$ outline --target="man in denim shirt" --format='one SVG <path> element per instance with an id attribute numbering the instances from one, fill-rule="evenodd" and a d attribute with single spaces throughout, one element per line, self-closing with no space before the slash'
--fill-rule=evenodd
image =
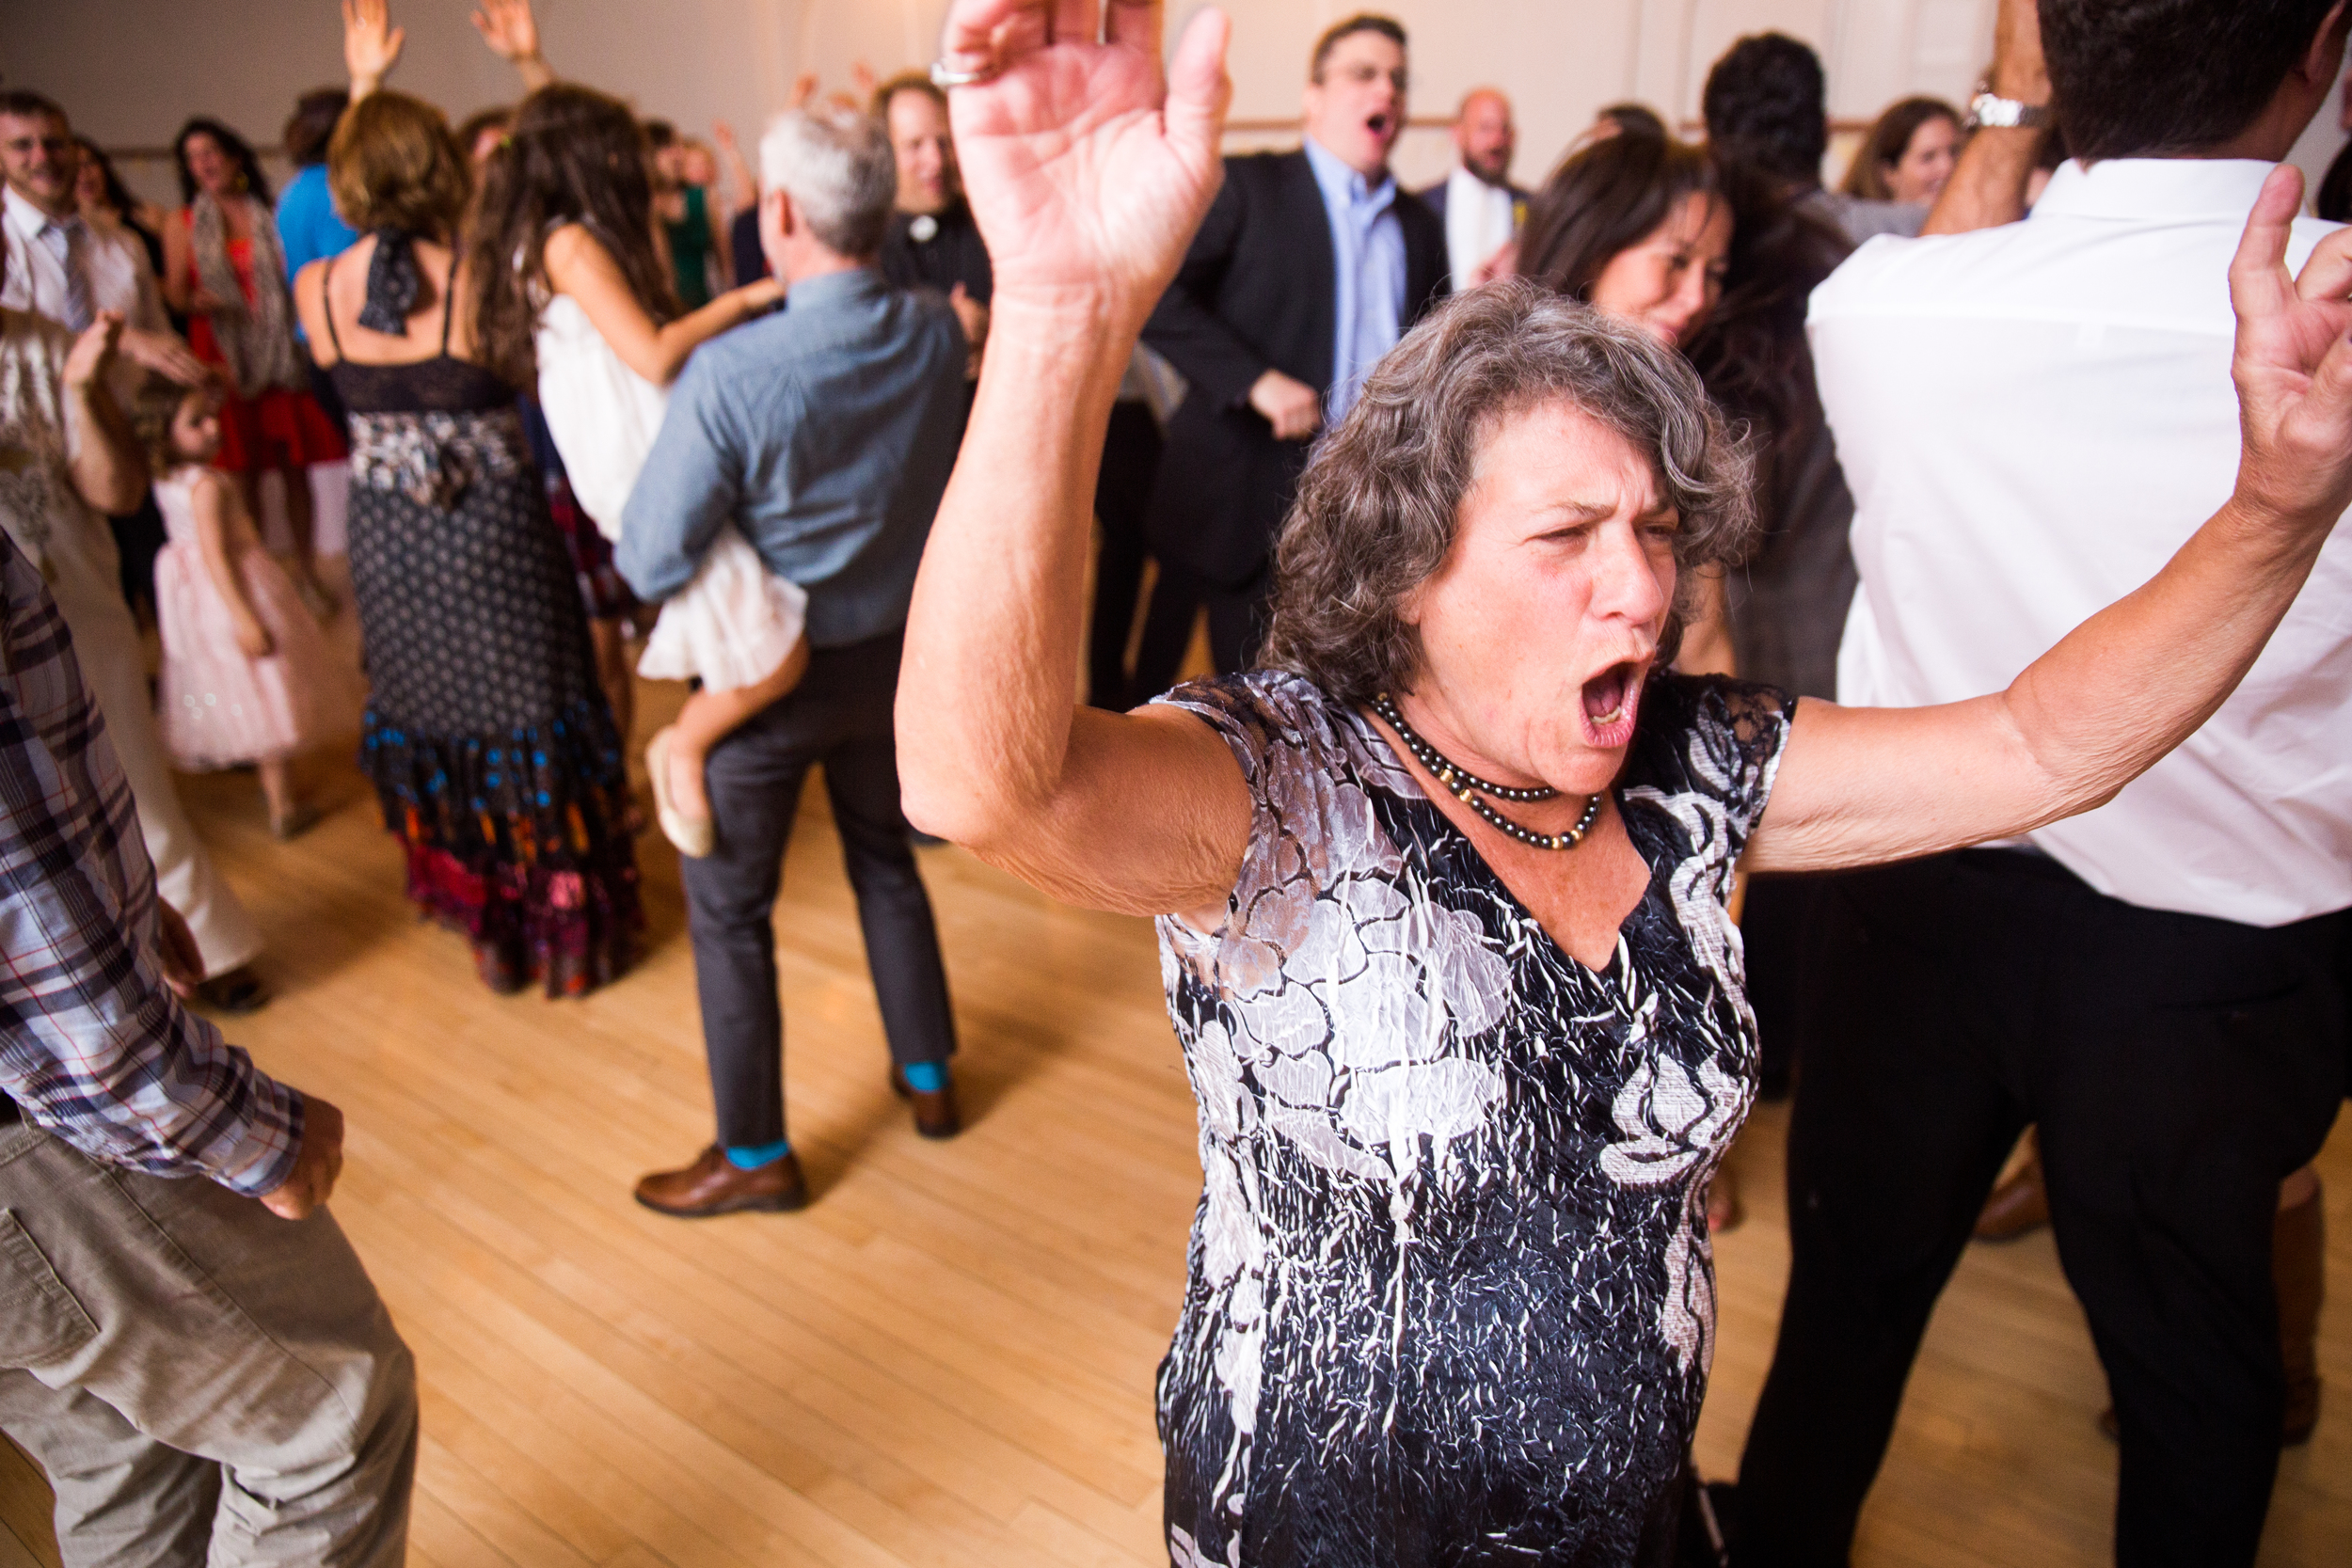
<path id="1" fill-rule="evenodd" d="M 954 462 L 967 343 L 945 298 L 894 291 L 872 266 L 888 224 L 896 187 L 895 159 L 884 134 L 866 117 L 797 112 L 778 118 L 762 142 L 762 247 L 788 292 L 785 309 L 702 346 L 676 385 L 660 433 L 625 511 L 617 564 L 640 595 L 657 601 L 684 589 L 719 528 L 733 524 L 773 571 L 806 590 L 811 664 L 800 686 L 726 737 L 711 753 L 706 772 L 717 847 L 682 864 L 718 1125 L 717 1140 L 685 1169 L 649 1174 L 635 1190 L 641 1204 L 680 1217 L 801 1207 L 807 1193 L 785 1133 L 781 1023 L 771 917 L 784 854 L 806 770 L 820 762 L 849 868 L 894 1062 L 892 1084 L 914 1101 L 917 1131 L 945 1137 L 958 1128 L 946 1066 L 955 1039 L 934 922 L 901 816 L 892 712 L 904 620 L 923 546 Z"/>

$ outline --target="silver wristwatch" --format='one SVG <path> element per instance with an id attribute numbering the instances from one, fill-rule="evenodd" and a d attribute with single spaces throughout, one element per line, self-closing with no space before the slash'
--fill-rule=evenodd
<path id="1" fill-rule="evenodd" d="M 1998 96 L 1987 87 L 1979 90 L 1971 100 L 1967 124 L 1969 129 L 1985 128 L 2042 129 L 2055 123 L 2054 112 L 2048 107 L 2025 103 L 2021 101 Z"/>

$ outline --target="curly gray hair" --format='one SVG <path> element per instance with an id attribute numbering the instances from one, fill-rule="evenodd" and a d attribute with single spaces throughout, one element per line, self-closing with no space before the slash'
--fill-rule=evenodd
<path id="1" fill-rule="evenodd" d="M 1401 618 L 1404 602 L 1443 565 L 1481 444 L 1502 420 L 1537 404 L 1562 399 L 1628 440 L 1648 457 L 1681 526 L 1674 546 L 1679 586 L 1659 657 L 1672 658 L 1701 568 L 1740 560 L 1754 528 L 1753 463 L 1745 435 L 1727 424 L 1681 355 L 1645 333 L 1524 278 L 1505 278 L 1457 296 L 1424 320 L 1374 370 L 1355 408 L 1316 448 L 1278 541 L 1272 619 L 1260 662 L 1301 675 L 1339 701 L 1361 702 L 1383 690 L 1410 689 L 1422 657 L 1418 630 Z"/>

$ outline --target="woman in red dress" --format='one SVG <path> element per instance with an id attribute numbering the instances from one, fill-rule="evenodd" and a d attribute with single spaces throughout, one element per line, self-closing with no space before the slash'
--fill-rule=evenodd
<path id="1" fill-rule="evenodd" d="M 164 293 L 173 308 L 189 317 L 189 340 L 198 357 L 223 369 L 228 393 L 221 407 L 222 445 L 215 464 L 236 477 L 253 516 L 261 516 L 258 487 L 262 472 L 281 473 L 294 550 L 293 572 L 297 587 L 315 610 L 333 606 L 316 573 L 309 467 L 347 457 L 345 436 L 310 393 L 305 356 L 294 335 L 294 318 L 266 181 L 249 145 L 231 129 L 207 118 L 184 124 L 174 144 L 185 208 L 166 227 Z"/>

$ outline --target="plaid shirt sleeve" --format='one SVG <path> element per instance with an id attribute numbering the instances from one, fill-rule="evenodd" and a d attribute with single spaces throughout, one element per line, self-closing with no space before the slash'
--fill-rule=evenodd
<path id="1" fill-rule="evenodd" d="M 0 534 L 0 583 L 7 623 L 0 629 L 0 1086 L 29 1120 L 100 1161 L 167 1177 L 204 1176 L 240 1193 L 262 1195 L 281 1184 L 291 1170 L 303 1129 L 301 1096 L 268 1077 L 207 1022 L 187 1012 L 162 978 L 155 883 L 127 784 L 78 668 L 66 625 L 38 574 L 5 534 Z"/>

